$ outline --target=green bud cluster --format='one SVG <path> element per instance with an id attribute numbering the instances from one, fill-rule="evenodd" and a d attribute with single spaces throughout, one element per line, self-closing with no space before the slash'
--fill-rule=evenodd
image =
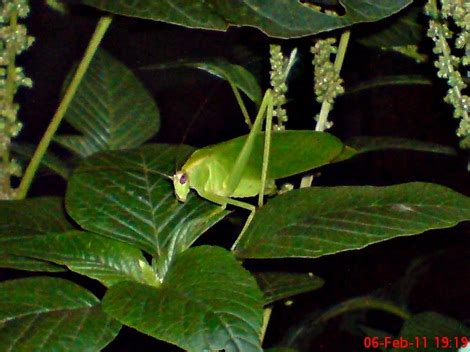
<path id="1" fill-rule="evenodd" d="M 270 82 L 273 92 L 273 116 L 276 117 L 277 123 L 272 126 L 274 130 L 285 130 L 285 124 L 288 120 L 287 112 L 282 106 L 287 102 L 286 95 L 288 89 L 286 81 L 290 71 L 294 63 L 297 50 L 295 48 L 291 53 L 288 59 L 284 56 L 279 45 L 270 45 L 270 62 L 271 66 L 270 77 Z"/>
<path id="2" fill-rule="evenodd" d="M 17 120 L 17 116 L 19 107 L 14 101 L 14 97 L 19 87 L 23 86 L 28 87 L 32 87 L 32 80 L 25 76 L 22 68 L 16 66 L 16 56 L 20 54 L 31 46 L 33 42 L 33 38 L 28 36 L 26 27 L 22 24 L 18 23 L 18 19 L 26 17 L 29 13 L 29 7 L 28 0 L 0 0 L 0 94 L 0 154 L 1 158 L 0 171 L 0 198 L 11 198 L 13 193 L 10 187 L 10 175 L 20 176 L 21 170 L 17 162 L 9 157 L 10 140 L 18 135 L 22 127 L 21 122 Z"/>
<path id="3" fill-rule="evenodd" d="M 326 102 L 330 104 L 333 104 L 336 97 L 344 92 L 343 81 L 340 77 L 337 69 L 335 69 L 332 57 L 337 53 L 336 40 L 335 38 L 329 38 L 325 39 L 316 40 L 315 46 L 311 47 L 311 52 L 314 56 L 312 61 L 314 68 L 314 94 L 315 92 L 317 102 L 322 103 Z M 325 127 L 330 129 L 332 125 L 332 121 L 327 121 Z M 316 118 L 318 122 L 318 115 Z"/>
<path id="4" fill-rule="evenodd" d="M 467 141 L 470 134 L 470 97 L 462 92 L 467 86 L 463 80 L 460 71 L 461 66 L 469 65 L 470 59 L 470 2 L 467 0 L 441 0 L 441 6 L 439 10 L 436 0 L 430 0 L 425 7 L 426 14 L 431 17 L 429 24 L 428 35 L 434 42 L 434 47 L 433 51 L 437 56 L 435 64 L 438 70 L 437 75 L 441 78 L 446 79 L 449 86 L 448 92 L 444 99 L 448 103 L 454 107 L 454 118 L 461 119 L 457 131 L 457 135 Z M 448 20 L 452 19 L 456 26 L 461 31 L 457 35 L 455 41 L 455 49 L 464 49 L 465 53 L 461 57 L 453 55 L 451 47 L 449 43 L 454 39 L 454 34 L 449 28 Z M 467 143 L 461 144 L 462 147 Z"/>

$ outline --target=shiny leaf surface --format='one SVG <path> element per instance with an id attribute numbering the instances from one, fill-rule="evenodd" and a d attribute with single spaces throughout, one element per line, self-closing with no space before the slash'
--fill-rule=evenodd
<path id="1" fill-rule="evenodd" d="M 8 252 L 27 257 L 45 260 L 66 266 L 71 270 L 96 279 L 109 286 L 121 281 L 131 280 L 151 285 L 158 285 L 155 273 L 146 260 L 139 249 L 121 242 L 90 233 L 78 231 L 71 231 L 63 233 L 41 236 L 8 246 Z"/>
<path id="2" fill-rule="evenodd" d="M 151 95 L 133 73 L 122 63 L 103 50 L 99 50 L 95 55 L 65 115 L 65 120 L 83 135 L 58 135 L 54 140 L 83 158 L 99 151 L 131 148 L 139 146 L 156 134 L 160 127 L 159 111 Z"/>
<path id="3" fill-rule="evenodd" d="M 349 26 L 355 23 L 376 21 L 389 16 L 399 11 L 412 2 L 411 0 L 383 0 L 379 1 L 365 0 L 342 0 L 341 2 L 346 14 L 342 16 L 329 15 L 321 12 L 307 3 L 294 0 L 279 0 L 275 1 L 255 0 L 225 1 L 208 0 L 162 2 L 151 0 L 84 0 L 84 3 L 112 13 L 128 16 L 161 21 L 180 25 L 192 28 L 197 28 L 217 30 L 225 30 L 230 26 L 250 26 L 258 28 L 270 36 L 285 38 L 300 37 Z"/>
<path id="4" fill-rule="evenodd" d="M 219 247 L 200 246 L 190 249 L 178 255 L 172 265 L 160 288 L 132 283 L 121 283 L 111 287 L 106 294 L 104 300 L 104 310 L 123 323 L 151 336 L 177 345 L 186 350 L 192 351 L 219 350 L 244 352 L 261 351 L 260 342 L 260 335 L 262 323 L 262 295 L 254 279 L 235 259 L 231 253 Z"/>
<path id="5" fill-rule="evenodd" d="M 7 281 L 0 283 L 0 350 L 5 351 L 91 351 L 97 351 L 106 346 L 118 333 L 121 325 L 101 311 L 100 301 L 88 291 L 73 283 L 63 279 L 43 277 L 30 278 Z"/>
<path id="6" fill-rule="evenodd" d="M 160 145 L 148 145 L 133 150 L 98 153 L 84 160 L 74 172 L 69 183 L 66 198 L 67 209 L 70 215 L 85 229 L 135 246 L 157 256 L 170 256 L 187 248 L 207 229 L 229 213 L 219 207 L 198 197 L 193 192 L 185 203 L 178 202 L 174 194 L 172 181 L 162 174 L 171 175 L 175 172 L 174 167 L 175 155 L 179 153 L 189 154 L 193 148 L 182 146 Z"/>
<path id="7" fill-rule="evenodd" d="M 288 192 L 271 200 L 268 204 L 258 210 L 250 226 L 238 244 L 235 252 L 241 258 L 319 257 L 344 251 L 363 248 L 371 244 L 402 236 L 418 234 L 433 229 L 451 227 L 462 221 L 470 220 L 470 198 L 442 186 L 429 183 L 409 183 L 386 187 L 356 186 L 305 188 Z"/>

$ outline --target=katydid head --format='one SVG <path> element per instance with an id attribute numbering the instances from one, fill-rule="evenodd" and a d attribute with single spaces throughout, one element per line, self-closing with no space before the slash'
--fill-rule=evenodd
<path id="1" fill-rule="evenodd" d="M 188 177 L 188 175 L 182 171 L 177 171 L 173 176 L 173 182 L 175 194 L 178 200 L 182 202 L 186 202 L 187 196 L 190 190 L 190 185 Z"/>

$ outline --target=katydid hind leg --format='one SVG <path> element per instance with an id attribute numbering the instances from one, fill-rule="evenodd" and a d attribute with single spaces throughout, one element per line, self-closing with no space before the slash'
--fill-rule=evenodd
<path id="1" fill-rule="evenodd" d="M 266 182 L 268 170 L 270 153 L 271 137 L 272 129 L 273 107 L 273 100 L 272 98 L 268 100 L 266 116 L 265 138 L 264 142 L 263 159 L 261 175 L 261 185 L 259 193 L 258 201 L 258 205 L 260 208 L 263 204 L 265 188 L 266 188 Z"/>
<path id="2" fill-rule="evenodd" d="M 256 136 L 261 130 L 262 124 L 267 108 L 272 100 L 272 95 L 269 89 L 266 92 L 252 128 L 231 170 L 224 183 L 225 187 L 226 194 L 229 195 L 233 194 L 240 182 L 244 169 L 248 162 L 252 152 Z"/>

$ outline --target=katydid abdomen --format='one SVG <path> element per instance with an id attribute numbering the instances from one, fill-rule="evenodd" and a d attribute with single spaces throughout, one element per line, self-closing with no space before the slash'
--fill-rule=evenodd
<path id="1" fill-rule="evenodd" d="M 219 144 L 206 147 L 195 151 L 184 165 L 182 171 L 187 175 L 191 188 L 196 190 L 200 195 L 208 193 L 224 197 L 247 197 L 256 196 L 261 190 L 261 173 L 263 161 L 264 133 L 258 133 L 255 137 L 251 154 L 241 174 L 240 182 L 234 191 L 228 190 L 226 182 L 246 141 L 248 135 L 241 136 Z M 311 130 L 299 131 L 290 130 L 288 131 L 272 132 L 271 147 L 267 178 L 265 190 L 268 195 L 275 189 L 274 180 L 290 176 L 313 169 L 326 164 L 335 159 L 342 151 L 344 146 L 339 139 L 327 133 L 310 131 Z"/>

